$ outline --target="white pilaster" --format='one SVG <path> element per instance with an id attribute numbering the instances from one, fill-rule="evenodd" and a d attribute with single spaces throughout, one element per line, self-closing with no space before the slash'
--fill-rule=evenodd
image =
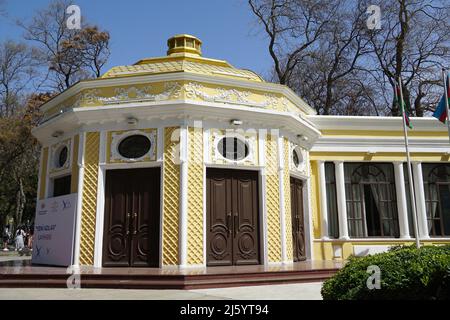
<path id="1" fill-rule="evenodd" d="M 349 240 L 348 229 L 346 200 L 345 183 L 344 165 L 343 161 L 334 161 L 335 167 L 336 183 L 337 199 L 338 210 L 339 226 L 339 238 L 343 240 Z"/>
<path id="2" fill-rule="evenodd" d="M 187 212 L 187 197 L 188 161 L 188 130 L 186 125 L 180 127 L 180 205 L 179 214 L 180 220 L 179 230 L 180 262 L 180 266 L 183 267 L 187 266 L 187 227 L 188 223 Z"/>
<path id="3" fill-rule="evenodd" d="M 324 161 L 318 161 L 319 179 L 319 189 L 320 205 L 321 219 L 321 223 L 322 239 L 327 240 L 329 237 L 329 230 L 327 204 L 326 178 L 325 175 L 325 165 Z"/>
<path id="4" fill-rule="evenodd" d="M 98 180 L 97 185 L 97 200 L 96 223 L 95 237 L 94 254 L 94 267 L 101 267 L 102 265 L 103 234 L 104 220 L 105 189 L 105 182 L 106 172 L 105 168 L 106 162 L 106 155 L 107 131 L 100 131 L 99 156 Z"/>
<path id="5" fill-rule="evenodd" d="M 258 142 L 259 151 L 259 157 L 258 155 L 260 170 L 260 197 L 262 212 L 261 220 L 262 222 L 261 229 L 263 237 L 262 236 L 262 241 L 263 263 L 264 265 L 268 265 L 269 262 L 268 257 L 268 241 L 267 218 L 266 193 L 266 172 L 265 167 L 266 163 L 265 158 L 265 141 L 267 134 L 267 130 L 263 129 L 259 129 L 258 137 L 259 143 Z"/>
<path id="6" fill-rule="evenodd" d="M 281 250 L 282 262 L 285 263 L 287 262 L 287 255 L 286 246 L 287 248 L 286 239 L 286 235 L 285 220 L 286 222 L 285 214 L 284 199 L 285 195 L 284 190 L 284 169 L 285 165 L 284 160 L 284 148 L 283 137 L 278 137 L 278 161 L 279 191 L 280 199 L 279 203 L 280 213 L 280 222 L 281 244 Z"/>
<path id="7" fill-rule="evenodd" d="M 426 213 L 425 196 L 424 185 L 423 180 L 422 167 L 420 162 L 413 162 L 412 165 L 413 169 L 414 185 L 416 200 L 417 213 L 419 234 L 421 239 L 430 239 L 428 228 L 428 223 Z"/>
<path id="8" fill-rule="evenodd" d="M 77 198 L 76 219 L 74 248 L 73 265 L 78 268 L 79 264 L 80 246 L 81 232 L 81 226 L 82 204 L 83 183 L 84 177 L 84 154 L 85 136 L 85 132 L 81 132 L 79 140 L 78 161 L 79 170 L 78 173 L 78 187 L 77 189 L 78 193 Z"/>
<path id="9" fill-rule="evenodd" d="M 408 211 L 406 194 L 405 185 L 405 180 L 404 176 L 403 163 L 401 162 L 394 162 L 395 183 L 396 189 L 397 206 L 398 210 L 398 216 L 400 235 L 400 239 L 411 239 L 410 234 L 408 220 Z"/>

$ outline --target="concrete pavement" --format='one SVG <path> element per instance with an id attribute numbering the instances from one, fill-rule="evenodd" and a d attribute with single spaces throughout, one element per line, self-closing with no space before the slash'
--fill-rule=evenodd
<path id="1" fill-rule="evenodd" d="M 322 283 L 304 283 L 296 284 L 229 288 L 190 290 L 135 290 L 113 289 L 54 289 L 32 288 L 0 288 L 0 300 L 106 300 L 201 300 L 219 300 L 226 299 L 239 300 L 243 299 L 248 300 L 264 300 L 268 299 L 283 300 L 321 300 L 320 290 Z"/>

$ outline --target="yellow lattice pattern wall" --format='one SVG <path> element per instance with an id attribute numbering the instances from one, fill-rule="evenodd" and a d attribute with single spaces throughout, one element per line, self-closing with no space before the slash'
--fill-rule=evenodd
<path id="1" fill-rule="evenodd" d="M 292 226 L 291 198 L 290 191 L 290 157 L 291 159 L 290 144 L 287 138 L 283 138 L 284 149 L 284 169 L 283 173 L 284 177 L 284 203 L 285 219 L 286 241 L 286 249 L 287 259 L 291 261 L 293 260 L 293 249 Z"/>
<path id="2" fill-rule="evenodd" d="M 187 244 L 188 248 L 187 253 L 188 264 L 203 264 L 203 191 L 204 186 L 203 163 L 203 133 L 202 128 L 195 128 L 189 128 L 188 165 L 188 229 Z"/>
<path id="3" fill-rule="evenodd" d="M 93 265 L 94 261 L 95 228 L 96 224 L 97 191 L 98 181 L 99 155 L 99 144 L 100 136 L 99 132 L 88 132 L 86 134 L 84 154 L 84 176 L 83 180 L 81 226 L 80 253 L 80 265 Z"/>
<path id="4" fill-rule="evenodd" d="M 179 264 L 178 260 L 179 254 L 178 236 L 179 232 L 179 202 L 180 180 L 179 149 L 180 132 L 178 127 L 169 127 L 164 129 L 164 150 L 163 181 L 164 185 L 163 190 L 163 240 L 163 265 L 175 265 Z"/>
<path id="5" fill-rule="evenodd" d="M 278 162 L 277 151 L 277 137 L 269 134 L 268 133 L 266 141 L 266 150 L 265 154 L 266 164 L 266 199 L 267 221 L 267 243 L 268 247 L 267 249 L 269 262 L 281 262 L 281 242 L 279 204 L 280 199 L 279 194 Z"/>
<path id="6" fill-rule="evenodd" d="M 49 149 L 50 148 L 46 147 L 42 149 L 42 151 L 41 172 L 39 184 L 40 184 L 39 189 L 39 199 L 41 200 L 45 198 L 46 184 L 47 171 L 48 161 Z"/>

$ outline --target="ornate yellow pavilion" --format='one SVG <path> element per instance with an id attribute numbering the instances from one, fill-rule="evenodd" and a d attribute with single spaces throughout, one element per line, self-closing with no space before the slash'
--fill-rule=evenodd
<path id="1" fill-rule="evenodd" d="M 167 56 L 140 60 L 135 65 L 114 67 L 98 79 L 79 82 L 41 107 L 45 117 L 33 133 L 42 145 L 38 200 L 77 193 L 77 201 L 73 261 L 74 265 L 113 266 L 222 266 L 255 264 L 290 263 L 301 260 L 342 260 L 351 255 L 363 255 L 386 250 L 393 245 L 414 242 L 414 237 L 406 174 L 401 118 L 320 116 L 288 87 L 266 82 L 252 71 L 236 68 L 225 61 L 201 57 L 201 40 L 191 35 L 179 35 L 169 38 Z M 414 186 L 417 202 L 419 237 L 424 244 L 450 243 L 450 147 L 445 126 L 430 118 L 414 119 L 410 139 L 413 162 Z"/>

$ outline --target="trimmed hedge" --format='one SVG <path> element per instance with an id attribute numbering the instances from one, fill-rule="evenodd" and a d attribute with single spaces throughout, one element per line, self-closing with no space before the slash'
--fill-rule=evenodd
<path id="1" fill-rule="evenodd" d="M 393 247 L 387 252 L 364 257 L 351 257 L 344 267 L 335 275 L 324 282 L 321 293 L 324 300 L 358 300 L 381 299 L 423 299 L 428 300 L 441 299 L 450 300 L 450 245 L 444 246 L 424 246 L 419 249 L 412 246 Z M 378 266 L 381 272 L 380 277 L 381 288 L 370 290 L 367 285 L 367 281 L 371 274 L 367 272 L 368 266 Z"/>

